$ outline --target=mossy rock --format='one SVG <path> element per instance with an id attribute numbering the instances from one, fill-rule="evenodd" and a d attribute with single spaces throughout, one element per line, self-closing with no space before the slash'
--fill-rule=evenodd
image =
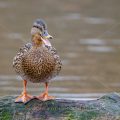
<path id="1" fill-rule="evenodd" d="M 0 120 L 120 120 L 120 95 L 116 93 L 113 93 L 106 95 L 96 100 L 86 101 L 79 100 L 81 101 L 76 100 L 58 99 L 46 101 L 45 102 L 34 99 L 30 101 L 26 104 L 20 103 L 16 103 L 14 102 L 15 96 L 7 96 L 0 99 Z"/>

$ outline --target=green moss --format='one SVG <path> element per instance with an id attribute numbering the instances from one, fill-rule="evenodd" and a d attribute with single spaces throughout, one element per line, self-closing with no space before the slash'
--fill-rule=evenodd
<path id="1" fill-rule="evenodd" d="M 108 118 L 109 120 L 112 118 L 114 118 L 114 120 L 119 120 L 120 118 L 120 97 L 119 95 L 114 93 L 115 94 L 109 94 L 104 96 L 97 100 L 91 101 L 77 101 L 60 99 L 45 101 L 45 102 L 34 99 L 27 103 L 28 104 L 19 103 L 15 103 L 14 101 L 14 97 L 5 97 L 2 99 L 0 99 L 0 120 L 16 120 L 20 119 L 23 120 L 27 118 L 28 119 L 38 119 L 40 118 L 41 120 L 48 119 L 67 120 L 100 120 L 100 118 L 102 118 L 101 120 L 105 120 L 105 118 Z"/>
<path id="2" fill-rule="evenodd" d="M 99 112 L 95 111 L 89 111 L 81 113 L 81 115 L 79 115 L 79 119 L 82 120 L 91 120 L 93 118 L 97 117 L 99 114 Z"/>
<path id="3" fill-rule="evenodd" d="M 74 120 L 75 119 L 75 115 L 73 113 L 69 113 L 65 119 L 66 120 Z"/>
<path id="4" fill-rule="evenodd" d="M 7 111 L 3 111 L 0 116 L 0 120 L 12 120 L 12 116 L 10 112 Z"/>

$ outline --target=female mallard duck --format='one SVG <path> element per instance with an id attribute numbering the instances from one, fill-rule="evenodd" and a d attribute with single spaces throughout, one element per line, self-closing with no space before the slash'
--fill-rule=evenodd
<path id="1" fill-rule="evenodd" d="M 47 31 L 47 26 L 43 20 L 39 19 L 37 19 L 33 24 L 33 26 L 31 30 L 32 40 L 32 42 L 31 43 L 27 43 L 23 48 L 22 47 L 16 56 L 15 55 L 13 62 L 13 66 L 16 72 L 21 76 L 23 80 L 23 84 L 24 88 L 23 91 L 20 96 L 16 98 L 15 102 L 21 102 L 25 103 L 32 99 L 34 97 L 28 94 L 27 93 L 26 89 L 27 81 L 30 81 L 34 83 L 44 82 L 45 84 L 45 88 L 46 88 L 44 93 L 37 97 L 36 98 L 40 99 L 46 101 L 44 100 L 54 99 L 54 97 L 48 95 L 48 84 L 50 80 L 54 77 L 58 75 L 58 74 L 61 69 L 61 61 L 58 55 L 57 54 L 56 49 L 52 47 L 52 46 L 48 39 L 50 38 L 51 40 L 52 36 L 49 35 Z"/>

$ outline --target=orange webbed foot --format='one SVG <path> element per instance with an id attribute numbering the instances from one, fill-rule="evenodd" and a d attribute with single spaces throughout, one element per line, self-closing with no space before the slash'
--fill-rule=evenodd
<path id="1" fill-rule="evenodd" d="M 30 101 L 30 100 L 34 98 L 34 97 L 26 93 L 23 93 L 15 99 L 15 102 L 21 102 L 26 103 Z"/>
<path id="2" fill-rule="evenodd" d="M 44 101 L 56 99 L 55 98 L 54 96 L 49 96 L 48 93 L 45 93 L 41 94 L 42 95 L 35 97 L 38 99 Z"/>

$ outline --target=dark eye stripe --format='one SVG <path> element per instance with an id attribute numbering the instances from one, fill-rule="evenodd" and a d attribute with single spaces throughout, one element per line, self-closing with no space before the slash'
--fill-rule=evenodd
<path id="1" fill-rule="evenodd" d="M 41 28 L 37 26 L 32 26 L 36 28 L 37 28 L 42 31 L 42 28 Z"/>

